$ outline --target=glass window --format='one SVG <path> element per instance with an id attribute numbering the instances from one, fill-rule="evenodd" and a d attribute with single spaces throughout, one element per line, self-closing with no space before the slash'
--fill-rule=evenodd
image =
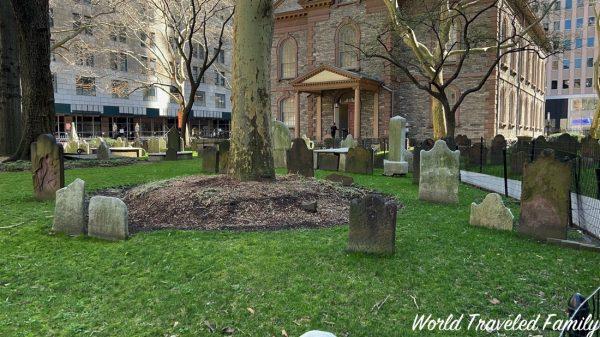
<path id="1" fill-rule="evenodd" d="M 560 21 L 554 21 L 553 24 L 553 30 L 556 31 L 560 31 Z"/>
<path id="2" fill-rule="evenodd" d="M 290 128 L 295 127 L 295 111 L 294 102 L 293 98 L 287 98 L 280 101 L 279 114 L 279 120 L 283 123 Z"/>
<path id="3" fill-rule="evenodd" d="M 589 67 L 593 67 L 593 59 L 594 58 L 590 57 L 588 58 L 587 59 L 586 66 Z"/>
<path id="4" fill-rule="evenodd" d="M 554 70 L 558 70 L 558 60 L 553 60 L 552 63 L 552 69 Z"/>
<path id="5" fill-rule="evenodd" d="M 594 37 L 588 37 L 587 40 L 587 47 L 594 47 L 595 39 Z"/>
<path id="6" fill-rule="evenodd" d="M 565 9 L 572 9 L 572 0 L 565 0 Z"/>
<path id="7" fill-rule="evenodd" d="M 127 81 L 117 80 L 113 80 L 112 83 L 112 96 L 113 98 L 117 98 L 128 99 L 129 97 L 129 90 L 128 83 Z"/>
<path id="8" fill-rule="evenodd" d="M 152 101 L 156 100 L 156 87 L 152 86 L 149 87 L 144 89 L 143 98 L 144 101 Z"/>
<path id="9" fill-rule="evenodd" d="M 577 69 L 581 68 L 582 63 L 581 60 L 582 62 L 581 58 L 575 58 L 574 62 L 575 64 L 575 68 Z"/>
<path id="10" fill-rule="evenodd" d="M 588 19 L 588 26 L 594 26 L 595 22 L 595 18 L 594 16 L 590 16 Z"/>
<path id="11" fill-rule="evenodd" d="M 295 42 L 291 38 L 287 38 L 282 44 L 280 48 L 280 77 L 283 79 L 287 79 L 296 77 L 297 59 L 297 54 Z"/>
<path id="12" fill-rule="evenodd" d="M 592 78 L 586 78 L 585 87 L 592 87 Z"/>
<path id="13" fill-rule="evenodd" d="M 569 69 L 570 67 L 570 63 L 569 59 L 563 59 L 563 69 Z"/>
<path id="14" fill-rule="evenodd" d="M 215 107 L 217 108 L 224 109 L 226 108 L 226 104 L 225 99 L 226 101 L 225 94 L 221 94 L 217 93 L 215 95 Z"/>
<path id="15" fill-rule="evenodd" d="M 225 86 L 225 76 L 224 72 L 218 71 L 216 69 L 215 74 L 215 85 L 220 86 Z"/>
<path id="16" fill-rule="evenodd" d="M 338 38 L 339 63 L 341 68 L 347 68 L 356 69 L 358 66 L 357 53 L 356 49 L 357 47 L 357 33 L 351 25 L 348 24 L 340 28 Z"/>
<path id="17" fill-rule="evenodd" d="M 560 10 L 561 6 L 561 1 L 556 1 L 554 4 L 554 10 Z"/>
<path id="18" fill-rule="evenodd" d="M 568 89 L 569 87 L 569 80 L 563 80 L 562 84 L 562 88 L 564 89 Z"/>
<path id="19" fill-rule="evenodd" d="M 573 87 L 576 88 L 580 88 L 580 79 L 574 79 L 574 83 Z"/>
<path id="20" fill-rule="evenodd" d="M 566 50 L 571 50 L 571 40 L 564 40 L 563 43 L 563 48 Z"/>
<path id="21" fill-rule="evenodd" d="M 576 44 L 575 48 L 578 49 L 582 48 L 582 38 L 576 38 L 575 41 L 575 46 Z"/>
<path id="22" fill-rule="evenodd" d="M 576 19 L 576 28 L 582 28 L 583 26 L 583 18 L 581 17 L 577 18 Z"/>
<path id="23" fill-rule="evenodd" d="M 568 19 L 564 21 L 564 29 L 566 30 L 570 30 L 571 28 L 571 21 L 572 20 Z"/>
<path id="24" fill-rule="evenodd" d="M 80 76 L 76 78 L 76 95 L 89 96 L 96 96 L 96 89 L 95 78 L 93 77 L 82 77 Z"/>
<path id="25" fill-rule="evenodd" d="M 195 96 L 195 104 L 202 107 L 206 106 L 206 95 L 204 91 L 197 90 Z"/>
<path id="26" fill-rule="evenodd" d="M 577 7 L 583 7 L 584 1 L 582 0 L 577 0 Z"/>
<path id="27" fill-rule="evenodd" d="M 552 80 L 551 83 L 551 89 L 557 89 L 557 80 Z"/>

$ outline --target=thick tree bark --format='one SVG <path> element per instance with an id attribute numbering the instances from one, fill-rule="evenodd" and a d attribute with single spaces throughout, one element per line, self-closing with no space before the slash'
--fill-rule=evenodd
<path id="1" fill-rule="evenodd" d="M 234 21 L 234 46 L 232 80 L 232 130 L 229 162 L 230 174 L 234 177 L 241 180 L 255 180 L 274 179 L 275 175 L 271 144 L 270 125 L 271 119 L 270 96 L 270 74 L 271 50 L 274 24 L 272 0 L 247 0 L 236 2 L 236 17 Z"/>
<path id="2" fill-rule="evenodd" d="M 0 1 L 0 155 L 10 156 L 16 152 L 21 136 L 21 115 L 19 73 L 17 39 L 14 14 L 10 1 Z"/>
<path id="3" fill-rule="evenodd" d="M 22 96 L 22 117 L 23 123 L 22 136 L 17 151 L 10 159 L 30 159 L 30 146 L 40 134 L 52 133 L 54 122 L 54 102 L 52 76 L 50 69 L 50 55 L 49 0 L 11 0 L 15 15 L 18 41 Z"/>

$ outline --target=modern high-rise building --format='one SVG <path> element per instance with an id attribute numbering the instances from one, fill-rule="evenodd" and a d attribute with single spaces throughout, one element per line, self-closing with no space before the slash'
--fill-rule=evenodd
<path id="1" fill-rule="evenodd" d="M 158 18 L 145 27 L 138 22 L 126 23 L 133 18 L 116 16 L 128 13 L 102 15 L 96 4 L 90 0 L 54 0 L 51 6 L 50 23 L 53 34 L 51 43 L 56 44 L 69 33 L 83 29 L 80 33 L 64 47 L 53 50 L 51 66 L 54 84 L 56 115 L 56 132 L 60 138 L 65 136 L 74 121 L 80 137 L 87 138 L 99 136 L 133 138 L 136 131 L 143 137 L 162 135 L 172 126 L 176 124 L 179 107 L 169 93 L 168 78 L 160 68 L 169 66 L 169 62 L 157 60 L 156 54 L 165 54 L 165 50 L 152 53 L 149 48 L 161 48 L 160 41 L 165 33 L 164 22 Z M 231 59 L 231 43 L 227 42 L 215 62 L 204 74 L 203 81 L 197 91 L 188 126 L 191 133 L 200 136 L 210 137 L 227 133 L 231 116 L 230 87 L 226 78 L 229 71 Z M 210 42 L 206 45 L 198 43 L 192 57 L 192 72 L 196 73 L 202 68 L 206 47 L 210 56 L 217 52 Z M 190 92 L 188 84 L 183 87 L 187 96 Z M 176 54 L 170 59 L 178 59 Z"/>
<path id="2" fill-rule="evenodd" d="M 598 100 L 593 87 L 594 63 L 598 49 L 598 37 L 595 30 L 596 16 L 594 9 L 596 5 L 596 0 L 560 0 L 554 3 L 553 11 L 543 20 L 543 27 L 550 33 L 558 32 L 562 33 L 564 53 L 553 55 L 547 63 L 546 98 L 546 117 L 549 121 L 549 132 L 565 131 L 585 134 L 590 128 L 594 111 Z"/>

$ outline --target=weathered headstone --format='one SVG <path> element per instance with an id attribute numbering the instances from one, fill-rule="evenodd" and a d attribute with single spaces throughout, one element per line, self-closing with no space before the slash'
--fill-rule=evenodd
<path id="1" fill-rule="evenodd" d="M 128 145 L 127 141 L 122 139 L 121 137 L 117 137 L 117 139 L 116 139 L 113 147 L 127 147 Z"/>
<path id="2" fill-rule="evenodd" d="M 54 137 L 50 134 L 43 134 L 38 137 L 36 141 L 31 144 L 31 161 L 34 191 L 34 195 L 37 200 L 43 200 L 54 199 L 56 191 L 64 186 L 64 167 L 63 150 L 62 146 L 57 143 Z"/>
<path id="3" fill-rule="evenodd" d="M 459 158 L 460 154 L 459 150 L 451 151 L 443 140 L 437 140 L 433 148 L 429 151 L 422 150 L 420 154 L 420 169 L 419 192 L 419 199 L 427 201 L 445 203 L 458 203 L 459 169 Z"/>
<path id="4" fill-rule="evenodd" d="M 289 174 L 298 174 L 307 177 L 314 177 L 314 166 L 313 159 L 314 161 L 313 150 L 309 149 L 306 145 L 305 140 L 301 138 L 298 138 L 293 140 L 291 149 L 287 151 L 287 168 Z"/>
<path id="5" fill-rule="evenodd" d="M 110 149 L 106 142 L 102 139 L 97 149 L 96 156 L 98 160 L 109 160 L 111 154 Z"/>
<path id="6" fill-rule="evenodd" d="M 455 138 L 455 143 L 459 148 L 460 151 L 461 149 L 461 147 L 467 147 L 471 146 L 471 140 L 465 135 L 457 135 Z"/>
<path id="7" fill-rule="evenodd" d="M 167 146 L 166 147 L 166 142 L 164 138 L 162 137 L 155 137 L 148 140 L 148 150 L 146 150 L 150 153 L 160 153 L 165 151 Z"/>
<path id="8" fill-rule="evenodd" d="M 345 165 L 345 172 L 363 174 L 373 174 L 373 150 L 365 148 L 361 146 L 357 146 L 353 148 L 350 148 L 346 156 Z"/>
<path id="9" fill-rule="evenodd" d="M 420 156 L 421 150 L 429 151 L 433 148 L 434 142 L 432 139 L 428 139 L 416 144 L 414 148 L 413 157 L 413 184 L 419 184 L 420 174 Z"/>
<path id="10" fill-rule="evenodd" d="M 505 137 L 499 134 L 493 138 L 491 145 L 490 156 L 490 163 L 493 165 L 502 165 L 504 161 L 503 156 L 503 150 L 506 149 L 507 143 Z"/>
<path id="11" fill-rule="evenodd" d="M 342 184 L 342 186 L 351 186 L 354 182 L 353 178 L 349 176 L 341 175 L 342 174 L 333 173 L 325 177 L 325 181 L 326 180 Z"/>
<path id="12" fill-rule="evenodd" d="M 470 224 L 476 226 L 505 230 L 512 230 L 514 217 L 510 209 L 504 206 L 501 196 L 495 192 L 487 194 L 482 203 L 478 205 L 474 201 L 471 205 L 470 220 Z"/>
<path id="13" fill-rule="evenodd" d="M 53 230 L 56 232 L 64 233 L 70 235 L 80 235 L 85 234 L 86 221 L 85 202 L 85 183 L 82 179 L 77 179 L 66 187 L 59 189 L 56 193 L 56 198 L 54 215 Z"/>
<path id="14" fill-rule="evenodd" d="M 339 156 L 329 153 L 318 153 L 317 160 L 317 165 L 318 169 L 324 170 L 328 170 L 337 171 L 339 168 Z"/>
<path id="15" fill-rule="evenodd" d="M 569 158 L 576 158 L 579 147 L 579 144 L 577 138 L 567 133 L 563 133 L 552 142 L 552 147 L 554 151 L 555 157 L 561 159 L 566 157 Z"/>
<path id="16" fill-rule="evenodd" d="M 334 139 L 332 138 L 325 138 L 323 142 L 324 142 L 325 148 L 333 148 L 334 146 Z"/>
<path id="17" fill-rule="evenodd" d="M 397 204 L 393 201 L 376 194 L 369 194 L 361 198 L 352 199 L 350 206 L 349 236 L 348 247 L 348 251 L 383 254 L 393 254 L 395 249 L 395 232 L 396 226 Z"/>
<path id="18" fill-rule="evenodd" d="M 223 174 L 227 173 L 229 161 L 229 157 L 230 141 L 228 140 L 224 140 L 218 144 L 218 157 L 219 161 L 218 164 L 219 169 L 219 173 Z"/>
<path id="19" fill-rule="evenodd" d="M 198 152 L 201 158 L 202 164 L 202 171 L 205 173 L 219 173 L 219 151 L 214 147 L 207 147 Z"/>
<path id="20" fill-rule="evenodd" d="M 272 147 L 274 164 L 275 168 L 286 168 L 286 156 L 287 150 L 291 149 L 291 144 L 292 140 L 290 130 L 284 123 L 280 121 L 274 120 L 271 127 L 272 137 Z"/>
<path id="21" fill-rule="evenodd" d="M 565 239 L 569 222 L 570 202 L 571 168 L 568 163 L 563 163 L 554 158 L 551 151 L 546 151 L 532 163 L 525 165 L 523 176 L 521 198 L 521 212 L 518 232 L 540 239 L 554 238 L 559 239 Z"/>
<path id="22" fill-rule="evenodd" d="M 129 234 L 128 225 L 128 210 L 126 204 L 118 198 L 102 196 L 95 196 L 90 199 L 89 207 L 88 230 L 88 236 L 108 240 L 122 240 L 127 238 Z"/>
<path id="23" fill-rule="evenodd" d="M 353 148 L 357 146 L 358 145 L 358 141 L 353 138 L 352 134 L 348 134 L 344 140 L 342 141 L 341 142 L 340 147 L 345 148 Z"/>
<path id="24" fill-rule="evenodd" d="M 408 173 L 413 172 L 413 161 L 414 155 L 412 150 L 403 149 L 403 156 L 406 161 L 408 164 Z"/>
<path id="25" fill-rule="evenodd" d="M 180 142 L 181 141 L 179 132 L 177 127 L 172 127 L 167 134 L 167 147 L 165 160 L 173 161 L 177 160 L 177 152 L 179 152 L 181 147 Z"/>
<path id="26" fill-rule="evenodd" d="M 532 137 L 528 136 L 517 136 L 517 141 L 515 145 L 514 146 L 516 147 L 516 151 L 522 151 L 530 154 L 531 148 Z"/>
<path id="27" fill-rule="evenodd" d="M 389 150 L 387 159 L 384 159 L 384 175 L 388 176 L 399 175 L 405 175 L 408 171 L 408 164 L 404 159 L 406 128 L 406 119 L 400 116 L 394 116 L 389 123 Z"/>
<path id="28" fill-rule="evenodd" d="M 534 159 L 540 156 L 546 149 L 550 149 L 551 147 L 550 145 L 546 139 L 543 135 L 540 135 L 532 141 L 532 143 L 534 147 Z M 531 151 L 528 153 L 531 154 Z"/>
<path id="29" fill-rule="evenodd" d="M 524 152 L 525 151 L 519 151 L 511 153 L 510 158 L 510 169 L 512 174 L 517 175 L 521 175 L 523 172 L 523 168 L 525 164 L 529 161 L 530 156 L 529 154 Z"/>

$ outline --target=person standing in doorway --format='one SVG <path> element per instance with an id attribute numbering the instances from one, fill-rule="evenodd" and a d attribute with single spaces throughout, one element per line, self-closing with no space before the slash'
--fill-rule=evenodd
<path id="1" fill-rule="evenodd" d="M 330 129 L 330 133 L 332 138 L 335 139 L 336 133 L 338 129 L 338 128 L 335 123 L 334 121 L 333 124 Z"/>

